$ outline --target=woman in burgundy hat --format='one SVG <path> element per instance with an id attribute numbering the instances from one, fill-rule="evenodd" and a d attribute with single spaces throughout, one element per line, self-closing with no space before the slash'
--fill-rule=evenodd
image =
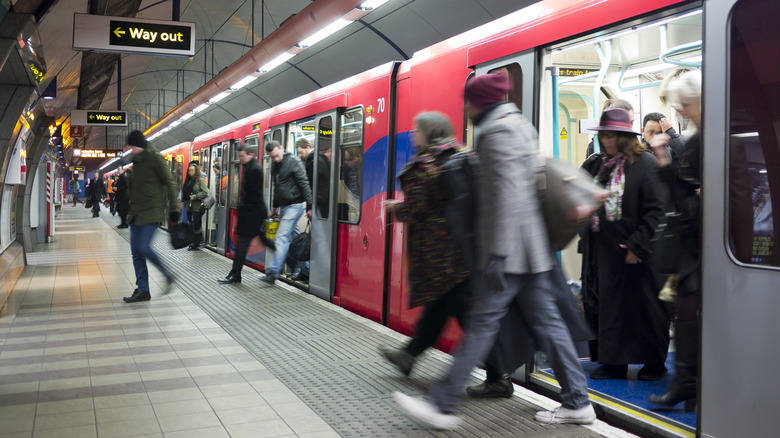
<path id="1" fill-rule="evenodd" d="M 669 343 L 669 311 L 658 295 L 661 285 L 648 264 L 649 242 L 666 210 L 667 190 L 658 177 L 658 165 L 655 158 L 638 139 L 639 133 L 633 131 L 629 113 L 622 108 L 605 110 L 596 129 L 602 153 L 589 159 L 584 167 L 594 176 L 594 180 L 610 192 L 605 204 L 594 216 L 591 228 L 583 240 L 583 301 L 586 307 L 586 317 L 597 335 L 597 340 L 591 343 L 591 359 L 602 364 L 589 375 L 594 379 L 627 379 L 628 364 L 645 364 L 638 374 L 638 380 L 658 380 L 666 374 L 665 361 Z"/>

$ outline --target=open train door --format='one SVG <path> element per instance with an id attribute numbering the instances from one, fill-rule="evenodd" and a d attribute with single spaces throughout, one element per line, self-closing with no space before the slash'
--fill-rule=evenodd
<path id="1" fill-rule="evenodd" d="M 316 131 L 314 150 L 313 198 L 311 224 L 311 241 L 309 287 L 310 293 L 329 301 L 335 292 L 335 270 L 332 265 L 336 258 L 336 226 L 337 222 L 335 197 L 331 195 L 335 193 L 337 178 L 331 178 L 336 172 L 336 160 L 334 160 L 334 142 L 335 134 L 340 132 L 337 125 L 339 120 L 336 111 L 333 111 L 316 116 Z"/>

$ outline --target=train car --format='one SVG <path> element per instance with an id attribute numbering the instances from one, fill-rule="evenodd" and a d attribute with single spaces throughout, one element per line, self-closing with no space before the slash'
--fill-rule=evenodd
<path id="1" fill-rule="evenodd" d="M 190 162 L 192 154 L 192 142 L 184 142 L 161 151 L 160 151 L 165 159 L 172 174 L 176 187 L 177 193 L 180 193 L 187 170 L 188 163 Z"/>
<path id="2" fill-rule="evenodd" d="M 778 198 L 780 163 L 776 132 L 780 63 L 766 56 L 779 40 L 771 30 L 780 17 L 778 9 L 768 0 L 655 1 L 601 0 L 545 0 L 420 51 L 407 61 L 388 63 L 197 138 L 192 150 L 209 171 L 209 185 L 226 210 L 214 211 L 208 230 L 213 233 L 212 246 L 229 254 L 228 220 L 240 182 L 240 169 L 231 158 L 237 144 L 257 141 L 260 148 L 273 138 L 293 154 L 296 139 L 309 138 L 315 146 L 315 160 L 326 160 L 330 172 L 313 180 L 315 195 L 327 192 L 327 202 L 313 207 L 310 281 L 301 288 L 401 332 L 410 334 L 420 309 L 407 309 L 403 226 L 390 221 L 383 211 L 382 200 L 402 197 L 395 176 L 414 152 L 410 139 L 414 115 L 424 111 L 441 111 L 450 118 L 462 143 L 471 146 L 479 133 L 465 117 L 463 91 L 469 77 L 503 69 L 512 74 L 516 86 L 510 98 L 539 130 L 539 151 L 577 166 L 587 158 L 593 135 L 590 131 L 607 99 L 624 99 L 634 107 L 634 130 L 640 130 L 644 115 L 661 111 L 680 132 L 689 128 L 674 110 L 659 100 L 659 84 L 676 67 L 702 68 L 704 79 L 704 173 L 702 197 L 705 211 L 702 280 L 699 409 L 694 413 L 676 409 L 658 411 L 643 402 L 648 392 L 662 392 L 672 377 L 648 386 L 633 377 L 604 387 L 591 380 L 592 398 L 600 407 L 601 416 L 653 436 L 766 436 L 774 431 L 771 412 L 778 384 L 769 377 L 780 352 L 774 345 L 773 309 L 778 307 L 775 288 L 780 257 L 774 247 L 774 231 L 780 224 L 770 205 Z M 519 377 L 529 386 L 542 391 L 554 390 L 556 383 L 541 357 Z M 565 273 L 574 286 L 580 275 L 581 259 L 574 242 L 559 254 Z M 737 192 L 753 200 L 753 210 L 746 219 L 735 210 Z M 453 323 L 438 345 L 446 350 L 456 344 L 461 333 Z M 265 198 L 273 207 L 270 159 L 265 157 Z M 250 264 L 261 269 L 267 255 L 258 250 Z M 744 244 L 748 233 L 748 256 L 736 249 Z M 595 365 L 582 357 L 586 371 Z M 211 164 L 220 164 L 219 173 L 212 173 Z M 734 394 L 749 394 L 749 401 Z"/>

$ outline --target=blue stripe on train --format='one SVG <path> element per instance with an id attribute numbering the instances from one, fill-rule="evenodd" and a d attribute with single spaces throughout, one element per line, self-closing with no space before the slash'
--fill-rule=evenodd
<path id="1" fill-rule="evenodd" d="M 387 180 L 388 162 L 387 158 L 388 142 L 388 137 L 384 136 L 372 145 L 364 154 L 363 165 L 363 201 L 365 202 L 382 193 L 387 190 Z M 400 171 L 414 152 L 411 142 L 411 132 L 404 132 L 396 135 L 396 156 L 394 156 L 396 173 Z M 394 178 L 393 189 L 398 190 L 396 177 Z"/>

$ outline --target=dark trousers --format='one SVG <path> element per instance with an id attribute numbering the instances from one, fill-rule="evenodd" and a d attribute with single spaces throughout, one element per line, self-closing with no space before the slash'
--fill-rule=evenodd
<path id="1" fill-rule="evenodd" d="M 127 224 L 127 217 L 129 210 L 129 201 L 118 200 L 117 202 L 116 209 L 120 217 L 122 226 Z"/>
<path id="2" fill-rule="evenodd" d="M 95 197 L 92 197 L 93 202 L 92 205 L 92 209 L 93 215 L 98 216 L 100 211 L 100 202 L 99 197 L 93 196 Z"/>
<path id="3" fill-rule="evenodd" d="M 248 249 L 251 243 L 255 236 L 237 236 L 236 247 L 234 254 L 234 256 L 232 268 L 228 276 L 240 276 L 245 260 Z"/>
<path id="4" fill-rule="evenodd" d="M 587 390 L 587 381 L 576 351 L 569 329 L 563 318 L 556 302 L 558 294 L 553 290 L 560 281 L 553 276 L 563 276 L 556 266 L 552 271 L 534 274 L 506 274 L 507 288 L 493 293 L 482 291 L 478 284 L 467 317 L 465 335 L 455 355 L 453 363 L 446 377 L 431 389 L 431 397 L 442 412 L 452 412 L 459 401 L 461 392 L 470 377 L 473 367 L 478 365 L 487 357 L 499 331 L 501 320 L 506 314 L 512 301 L 517 300 L 523 315 L 541 350 L 546 353 L 552 362 L 555 375 L 561 386 L 562 406 L 569 409 L 578 409 L 586 406 L 590 403 Z"/>
<path id="5" fill-rule="evenodd" d="M 187 216 L 190 223 L 192 227 L 194 238 L 194 244 L 198 245 L 203 242 L 202 222 L 203 210 L 187 210 Z"/>
<path id="6" fill-rule="evenodd" d="M 109 205 L 110 213 L 114 214 L 115 210 L 115 193 L 110 193 L 109 195 L 108 193 L 109 199 Z"/>
<path id="7" fill-rule="evenodd" d="M 414 335 L 404 349 L 410 355 L 416 357 L 435 344 L 444 328 L 450 316 L 454 317 L 462 329 L 465 330 L 465 315 L 471 295 L 472 280 L 467 279 L 454 287 L 446 294 L 436 300 L 426 304 L 422 315 L 417 322 Z M 497 381 L 511 370 L 501 370 L 499 365 L 501 361 L 498 350 L 493 349 L 485 365 L 488 381 Z"/>

